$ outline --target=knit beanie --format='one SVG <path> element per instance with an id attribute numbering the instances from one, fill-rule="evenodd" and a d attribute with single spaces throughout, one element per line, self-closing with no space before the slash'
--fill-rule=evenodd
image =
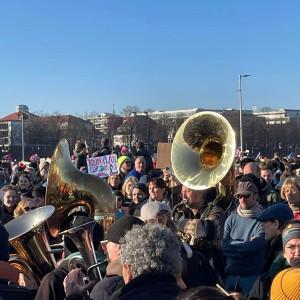
<path id="1" fill-rule="evenodd" d="M 277 274 L 272 283 L 270 295 L 270 300 L 280 300 L 284 299 L 295 300 L 299 300 L 300 298 L 300 268 L 291 268 L 284 270 Z"/>
<path id="2" fill-rule="evenodd" d="M 283 248 L 284 248 L 288 241 L 292 239 L 296 238 L 300 239 L 300 222 L 298 221 L 293 221 L 293 222 L 287 225 L 283 231 L 282 234 Z"/>
<path id="3" fill-rule="evenodd" d="M 129 157 L 124 155 L 122 157 L 121 155 L 118 159 L 118 164 L 120 168 L 121 168 L 121 167 L 124 162 L 124 161 L 129 160 L 127 161 L 131 161 Z"/>

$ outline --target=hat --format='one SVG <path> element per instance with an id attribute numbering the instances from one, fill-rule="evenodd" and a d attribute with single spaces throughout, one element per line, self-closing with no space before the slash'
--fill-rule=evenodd
<path id="1" fill-rule="evenodd" d="M 300 239 L 300 222 L 298 221 L 292 221 L 291 223 L 286 226 L 282 233 L 283 248 L 284 248 L 287 242 L 292 239 L 296 238 Z"/>
<path id="2" fill-rule="evenodd" d="M 126 146 L 124 145 L 122 145 L 120 152 L 123 154 L 128 153 L 128 150 Z"/>
<path id="3" fill-rule="evenodd" d="M 129 157 L 124 155 L 122 157 L 121 155 L 118 159 L 118 164 L 120 168 L 124 162 L 127 161 L 131 161 Z"/>
<path id="4" fill-rule="evenodd" d="M 249 195 L 252 193 L 250 192 L 257 193 L 258 193 L 258 190 L 255 184 L 251 182 L 247 181 L 245 182 L 238 182 L 238 185 L 237 190 L 235 194 L 235 196 L 240 195 Z"/>
<path id="5" fill-rule="evenodd" d="M 4 226 L 0 224 L 0 261 L 8 261 L 9 259 L 9 240 L 8 242 L 9 235 L 7 231 Z"/>
<path id="6" fill-rule="evenodd" d="M 126 232 L 131 230 L 134 224 L 135 225 L 144 225 L 144 222 L 138 218 L 133 216 L 124 216 L 116 222 L 111 225 L 108 230 L 106 234 L 105 239 L 109 241 L 114 243 L 119 244 L 120 239 L 125 236 Z"/>
<path id="7" fill-rule="evenodd" d="M 284 270 L 277 274 L 272 283 L 270 295 L 270 299 L 273 300 L 280 300 L 285 299 L 296 300 L 300 299 L 300 268 L 291 268 Z"/>
<path id="8" fill-rule="evenodd" d="M 293 219 L 293 213 L 292 211 L 287 204 L 281 203 L 276 204 L 272 205 L 260 213 L 256 218 L 260 222 L 273 220 L 286 221 Z"/>
<path id="9" fill-rule="evenodd" d="M 165 203 L 164 203 L 157 201 L 151 201 L 153 202 L 149 202 L 143 205 L 141 209 L 141 214 L 140 218 L 144 221 L 154 219 L 156 219 L 158 214 L 162 211 L 167 211 L 171 213 L 171 210 L 169 206 Z"/>

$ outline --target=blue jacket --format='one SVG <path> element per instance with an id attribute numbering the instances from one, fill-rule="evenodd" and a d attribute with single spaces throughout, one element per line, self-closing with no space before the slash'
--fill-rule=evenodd
<path id="1" fill-rule="evenodd" d="M 253 218 L 243 217 L 234 212 L 226 219 L 224 230 L 224 235 L 223 254 L 226 258 L 226 262 L 225 273 L 233 275 L 248 276 L 257 275 L 261 273 L 263 265 L 266 246 L 266 241 L 264 237 L 264 233 L 263 228 L 260 222 Z"/>

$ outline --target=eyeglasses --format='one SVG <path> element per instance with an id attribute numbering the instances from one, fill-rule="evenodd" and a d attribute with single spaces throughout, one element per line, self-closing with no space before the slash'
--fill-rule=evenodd
<path id="1" fill-rule="evenodd" d="M 25 207 L 24 210 L 27 211 L 33 210 L 37 208 L 35 207 Z"/>
<path id="2" fill-rule="evenodd" d="M 246 195 L 240 194 L 236 196 L 238 199 L 245 198 L 243 199 L 248 199 L 249 198 L 251 194 Z"/>

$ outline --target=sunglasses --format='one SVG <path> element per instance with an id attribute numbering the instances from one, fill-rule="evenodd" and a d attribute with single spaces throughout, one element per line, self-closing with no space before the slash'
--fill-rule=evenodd
<path id="1" fill-rule="evenodd" d="M 245 195 L 239 194 L 241 195 L 237 195 L 238 200 L 239 199 L 243 198 L 248 199 L 251 195 L 252 194 Z"/>
<path id="2" fill-rule="evenodd" d="M 25 207 L 24 210 L 27 211 L 33 210 L 37 208 L 35 207 Z"/>

